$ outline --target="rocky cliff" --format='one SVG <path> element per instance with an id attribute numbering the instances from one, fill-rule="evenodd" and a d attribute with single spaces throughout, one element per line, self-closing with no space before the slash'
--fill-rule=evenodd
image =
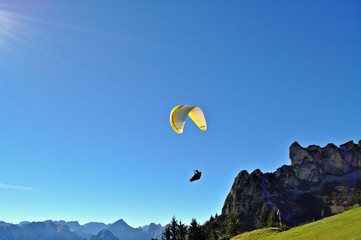
<path id="1" fill-rule="evenodd" d="M 295 141 L 290 147 L 289 154 L 291 165 L 285 165 L 279 168 L 273 173 L 263 173 L 258 169 L 249 174 L 247 171 L 241 171 L 236 178 L 230 192 L 225 201 L 222 211 L 223 220 L 227 216 L 231 215 L 238 216 L 241 220 L 243 230 L 248 230 L 256 228 L 259 222 L 258 214 L 264 203 L 271 209 L 277 209 L 281 211 L 282 220 L 292 225 L 296 225 L 301 223 L 337 213 L 343 210 L 345 206 L 355 203 L 355 195 L 359 196 L 361 192 L 361 141 L 356 144 L 352 140 L 338 147 L 332 143 L 324 147 L 312 145 L 305 148 Z"/>

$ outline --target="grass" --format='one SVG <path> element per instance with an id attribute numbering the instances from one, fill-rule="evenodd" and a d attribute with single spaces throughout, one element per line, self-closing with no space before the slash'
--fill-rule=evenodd
<path id="1" fill-rule="evenodd" d="M 330 240 L 333 239 L 352 240 L 361 239 L 361 207 L 356 207 L 340 214 L 307 224 L 293 228 L 289 230 L 281 232 L 279 228 L 267 228 L 244 233 L 233 238 L 230 240 L 280 240 L 295 239 L 299 240 L 304 239 Z"/>

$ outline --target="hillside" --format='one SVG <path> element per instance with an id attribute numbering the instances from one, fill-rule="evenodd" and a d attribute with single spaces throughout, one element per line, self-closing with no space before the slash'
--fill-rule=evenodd
<path id="1" fill-rule="evenodd" d="M 270 239 L 275 240 L 298 239 L 316 239 L 320 240 L 325 239 L 325 240 L 338 239 L 348 240 L 349 239 L 361 239 L 361 207 L 357 207 L 344 212 L 334 216 L 293 228 L 289 230 L 281 232 L 278 228 L 268 228 L 257 230 L 250 232 L 244 233 L 233 238 L 230 240 L 250 240 L 261 239 L 266 240 Z"/>
<path id="2" fill-rule="evenodd" d="M 315 145 L 304 147 L 295 142 L 290 146 L 289 155 L 291 161 L 291 165 L 285 165 L 279 168 L 273 173 L 264 173 L 257 169 L 250 173 L 246 171 L 241 171 L 235 179 L 234 183 L 222 209 L 222 216 L 226 216 L 233 215 L 238 217 L 242 224 L 242 231 L 250 231 L 259 227 L 260 220 L 257 211 L 260 211 L 264 203 L 275 212 L 278 208 L 282 213 L 282 219 L 293 225 L 298 225 L 325 217 L 334 215 L 343 211 L 344 207 L 353 205 L 358 203 L 361 192 L 361 147 L 352 141 L 337 146 L 331 143 L 323 147 Z"/>
<path id="3" fill-rule="evenodd" d="M 288 227 L 301 225 L 338 214 L 356 204 L 361 205 L 361 139 L 356 145 L 352 140 L 338 146 L 330 143 L 323 147 L 312 145 L 303 148 L 298 142 L 294 142 L 289 149 L 289 156 L 291 164 L 282 166 L 272 173 L 263 173 L 259 168 L 250 173 L 244 170 L 237 175 L 223 206 L 221 215 L 211 219 L 204 224 L 203 228 L 206 238 L 210 239 L 214 236 L 220 237 L 227 236 L 227 225 L 233 225 L 231 218 L 240 223 L 235 227 L 229 227 L 228 232 L 235 231 L 233 234 L 251 231 L 269 226 L 278 226 L 276 222 L 279 217 Z M 262 230 L 272 234 L 272 229 Z"/>

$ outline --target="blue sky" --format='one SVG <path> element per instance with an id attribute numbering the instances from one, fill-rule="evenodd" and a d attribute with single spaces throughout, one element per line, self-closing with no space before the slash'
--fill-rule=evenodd
<path id="1" fill-rule="evenodd" d="M 216 213 L 220 214 L 225 199 L 238 172 L 244 169 L 251 171 L 258 168 L 265 172 L 272 172 L 284 164 L 289 164 L 288 149 L 292 142 L 297 141 L 303 146 L 314 144 L 324 146 L 331 141 L 338 145 L 350 140 L 358 141 L 361 137 L 361 43 L 361 3 L 357 1 L 108 1 L 89 1 L 1 0 L 0 8 L 0 220 L 17 223 L 23 220 L 38 221 L 49 219 L 77 220 L 81 223 L 96 221 L 111 223 L 121 218 L 134 227 L 152 222 L 166 224 L 174 216 L 188 224 L 193 217 L 202 223 Z M 208 130 L 203 133 L 188 121 L 183 135 L 174 134 L 169 124 L 169 112 L 177 104 L 199 105 L 203 110 L 208 121 Z M 194 183 L 188 183 L 195 167 L 202 171 L 202 179 Z"/>

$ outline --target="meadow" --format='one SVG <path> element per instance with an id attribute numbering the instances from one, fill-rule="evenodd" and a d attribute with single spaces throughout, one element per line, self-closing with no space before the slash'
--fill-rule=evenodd
<path id="1" fill-rule="evenodd" d="M 282 231 L 278 228 L 266 228 L 244 233 L 230 239 L 232 240 L 272 240 L 305 239 L 330 240 L 334 239 L 351 240 L 361 239 L 361 207 L 355 207 L 337 215 L 290 229 L 286 231 Z"/>

